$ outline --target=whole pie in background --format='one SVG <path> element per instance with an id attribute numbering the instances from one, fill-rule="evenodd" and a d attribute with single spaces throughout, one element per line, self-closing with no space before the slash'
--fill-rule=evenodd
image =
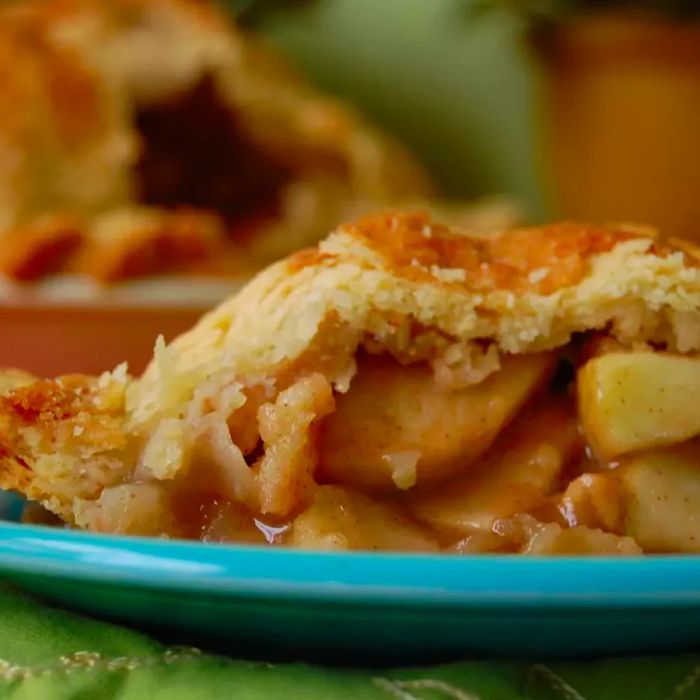
<path id="1" fill-rule="evenodd" d="M 274 52 L 240 30 L 213 3 L 190 0 L 31 0 L 6 3 L 0 9 L 0 272 L 11 279 L 30 280 L 61 271 L 84 273 L 105 282 L 170 271 L 238 275 L 295 249 L 313 243 L 341 220 L 379 204 L 429 196 L 433 189 L 423 169 L 403 147 L 364 121 L 352 108 L 311 88 Z"/>

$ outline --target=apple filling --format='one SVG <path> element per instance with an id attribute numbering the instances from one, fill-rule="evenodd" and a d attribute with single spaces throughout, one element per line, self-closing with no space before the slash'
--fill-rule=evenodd
<path id="1" fill-rule="evenodd" d="M 628 349 L 601 335 L 576 339 L 565 350 L 502 357 L 479 382 L 448 382 L 427 362 L 402 363 L 387 353 L 359 351 L 355 372 L 345 392 L 336 391 L 323 373 L 290 372 L 278 392 L 273 382 L 231 381 L 226 389 L 197 388 L 188 416 L 164 419 L 144 447 L 130 483 L 105 488 L 98 499 L 81 501 L 76 511 L 77 525 L 99 531 L 184 537 L 219 542 L 264 543 L 314 549 L 524 553 L 537 554 L 627 554 L 700 551 L 700 468 L 697 463 L 700 414 L 694 410 L 694 396 L 700 389 L 700 360 L 645 348 Z"/>

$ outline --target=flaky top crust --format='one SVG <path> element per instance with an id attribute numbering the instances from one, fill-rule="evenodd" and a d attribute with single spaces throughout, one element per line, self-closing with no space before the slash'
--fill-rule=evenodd
<path id="1" fill-rule="evenodd" d="M 274 375 L 280 368 L 318 359 L 319 349 L 334 339 L 334 352 L 351 356 L 360 343 L 379 343 L 404 360 L 467 356 L 474 346 L 492 345 L 501 353 L 522 353 L 563 346 L 576 333 L 603 328 L 626 344 L 651 342 L 686 353 L 700 349 L 700 271 L 694 249 L 689 244 L 661 242 L 650 231 L 632 227 L 604 227 L 565 223 L 486 236 L 442 226 L 423 213 L 386 213 L 366 217 L 355 223 L 341 226 L 318 246 L 296 254 L 268 268 L 239 293 L 203 318 L 197 326 L 158 353 L 143 377 L 131 388 L 130 404 L 136 424 L 173 409 L 166 404 L 176 396 L 187 397 L 197 383 L 217 372 L 222 364 L 241 374 Z M 173 393 L 167 387 L 176 380 L 181 391 Z"/>

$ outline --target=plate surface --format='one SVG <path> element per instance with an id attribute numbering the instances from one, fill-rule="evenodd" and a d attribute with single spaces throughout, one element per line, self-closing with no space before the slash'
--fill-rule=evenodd
<path id="1" fill-rule="evenodd" d="M 700 557 L 655 557 L 628 559 L 523 558 L 503 556 L 391 555 L 371 553 L 324 553 L 96 535 L 60 529 L 5 522 L 0 523 L 0 574 L 29 589 L 83 611 L 168 632 L 181 640 L 270 658 L 280 654 L 358 661 L 380 660 L 402 663 L 481 653 L 518 656 L 581 655 L 697 649 L 700 642 Z M 20 506 L 6 499 L 2 516 L 17 517 Z"/>

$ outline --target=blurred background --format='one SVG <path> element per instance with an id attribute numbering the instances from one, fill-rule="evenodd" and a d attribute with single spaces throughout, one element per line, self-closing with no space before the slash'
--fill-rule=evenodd
<path id="1" fill-rule="evenodd" d="M 595 221 L 634 221 L 658 226 L 665 234 L 700 238 L 700 7 L 698 0 L 426 0 L 326 0 L 294 12 L 275 12 L 261 15 L 260 27 L 321 85 L 357 101 L 370 114 L 397 133 L 421 155 L 450 194 L 464 196 L 505 193 L 519 202 L 528 218 L 580 218 Z"/>
<path id="2" fill-rule="evenodd" d="M 535 131 L 537 91 L 537 66 L 530 55 L 523 33 L 523 24 L 512 12 L 469 14 L 469 0 L 321 0 L 295 7 L 266 7 L 263 2 L 255 18 L 256 27 L 290 56 L 316 84 L 355 102 L 370 116 L 403 139 L 423 160 L 451 196 L 474 197 L 504 192 L 521 202 L 528 215 L 540 218 L 547 214 L 541 186 Z"/>

